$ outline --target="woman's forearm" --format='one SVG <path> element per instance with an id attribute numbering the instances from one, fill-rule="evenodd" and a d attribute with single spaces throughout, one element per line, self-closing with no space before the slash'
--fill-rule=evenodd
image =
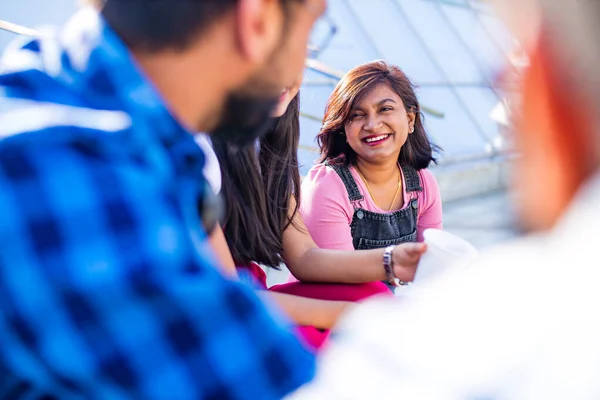
<path id="1" fill-rule="evenodd" d="M 306 326 L 312 326 L 323 329 L 331 329 L 345 310 L 352 304 L 351 302 L 322 300 L 309 298 L 274 292 L 264 291 L 260 291 L 259 294 L 267 302 L 275 302 L 296 324 Z"/>
<path id="2" fill-rule="evenodd" d="M 385 280 L 386 276 L 383 264 L 383 249 L 362 250 L 358 251 L 350 250 L 338 250 L 322 249 L 317 246 L 310 234 L 301 216 L 297 213 L 293 224 L 283 232 L 283 255 L 287 266 L 294 276 L 301 281 L 314 282 L 353 283 L 364 283 Z M 349 235 L 347 240 L 352 240 Z"/>
<path id="3" fill-rule="evenodd" d="M 306 251 L 303 255 L 292 260 L 287 260 L 288 267 L 294 276 L 301 281 L 316 282 L 361 283 L 378 281 L 387 279 L 383 265 L 383 255 L 384 249 L 363 250 L 355 251 L 329 250 L 315 247 Z"/>

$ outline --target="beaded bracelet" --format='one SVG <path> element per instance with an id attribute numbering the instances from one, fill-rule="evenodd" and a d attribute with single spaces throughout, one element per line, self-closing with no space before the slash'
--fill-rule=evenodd
<path id="1" fill-rule="evenodd" d="M 398 286 L 400 283 L 399 279 L 395 276 L 393 269 L 393 261 L 392 257 L 395 246 L 392 245 L 385 248 L 383 256 L 383 264 L 387 279 L 388 283 L 393 285 Z"/>
<path id="2" fill-rule="evenodd" d="M 387 277 L 386 281 L 390 284 L 396 286 L 408 286 L 412 282 L 407 282 L 403 281 L 396 277 L 393 268 L 393 261 L 392 257 L 395 246 L 392 245 L 385 248 L 383 258 L 384 269 Z"/>

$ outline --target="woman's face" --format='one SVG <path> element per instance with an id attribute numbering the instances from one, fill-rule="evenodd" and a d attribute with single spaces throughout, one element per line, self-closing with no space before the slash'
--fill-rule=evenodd
<path id="1" fill-rule="evenodd" d="M 290 87 L 283 90 L 280 96 L 279 101 L 275 109 L 272 113 L 272 117 L 277 118 L 281 117 L 286 111 L 288 106 L 292 100 L 297 94 L 300 88 L 303 79 L 303 75 L 301 75 L 294 84 Z"/>
<path id="2" fill-rule="evenodd" d="M 351 148 L 357 153 L 357 158 L 370 163 L 379 163 L 398 158 L 401 148 L 414 128 L 415 112 L 407 112 L 400 96 L 385 83 L 380 83 L 367 93 L 351 113 L 345 127 L 346 139 Z"/>

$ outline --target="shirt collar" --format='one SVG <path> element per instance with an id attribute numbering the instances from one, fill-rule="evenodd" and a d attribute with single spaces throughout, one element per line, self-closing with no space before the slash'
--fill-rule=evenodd
<path id="1" fill-rule="evenodd" d="M 0 75 L 2 97 L 54 103 L 100 110 L 122 111 L 128 114 L 132 122 L 132 127 L 117 144 L 113 139 L 108 146 L 113 150 L 115 145 L 119 152 L 126 152 L 137 158 L 146 160 L 165 173 L 190 176 L 194 180 L 203 179 L 204 154 L 195 142 L 192 134 L 176 118 L 150 80 L 146 76 L 127 47 L 95 8 L 83 7 L 59 30 L 42 30 L 36 39 L 25 41 L 21 38 L 7 48 L 1 61 L 0 66 L 4 74 Z"/>
<path id="2" fill-rule="evenodd" d="M 202 176 L 204 161 L 202 150 L 196 145 L 192 135 L 174 116 L 150 80 L 143 72 L 127 47 L 98 12 L 94 8 L 84 7 L 75 14 L 52 40 L 44 39 L 39 40 L 40 53 L 44 61 L 44 71 L 69 91 L 85 102 L 88 107 L 112 110 L 122 110 L 130 115 L 134 124 L 131 138 L 142 151 L 149 151 L 149 145 L 158 139 L 169 152 L 176 170 L 196 176 Z"/>
<path id="3" fill-rule="evenodd" d="M 180 124 L 169 110 L 165 102 L 139 67 L 127 47 L 96 10 L 90 7 L 85 7 L 76 13 L 67 23 L 58 35 L 58 42 L 64 56 L 60 57 L 60 65 L 53 71 L 51 66 L 46 68 L 50 74 L 54 73 L 57 80 L 74 91 L 80 91 L 79 95 L 98 108 L 107 109 L 117 108 L 129 112 L 135 119 L 140 118 L 149 122 L 165 141 L 172 142 L 184 134 L 189 137 L 190 133 Z M 45 45 L 42 40 L 42 50 Z"/>

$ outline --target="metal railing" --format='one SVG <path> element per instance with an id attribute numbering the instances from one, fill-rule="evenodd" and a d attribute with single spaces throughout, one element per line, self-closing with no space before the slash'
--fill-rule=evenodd
<path id="1" fill-rule="evenodd" d="M 344 72 L 336 69 L 314 58 L 307 58 L 305 62 L 306 67 L 311 70 L 316 72 L 324 77 L 324 81 L 314 82 L 314 84 L 325 85 L 334 85 L 344 76 Z M 486 151 L 470 155 L 462 156 L 446 156 L 440 159 L 440 165 L 447 165 L 473 161 L 481 161 L 498 157 L 502 157 L 509 154 L 509 152 L 493 150 L 490 152 Z M 0 30 L 9 32 L 20 35 L 35 37 L 40 36 L 40 31 L 17 24 L 2 20 L 0 20 Z M 424 113 L 437 118 L 445 118 L 445 112 L 421 104 L 421 108 Z M 317 116 L 301 111 L 300 116 L 321 124 L 322 122 L 322 117 Z M 298 149 L 318 154 L 319 150 L 316 146 L 312 146 L 300 144 Z M 311 84 L 311 82 L 307 82 L 304 84 Z"/>

